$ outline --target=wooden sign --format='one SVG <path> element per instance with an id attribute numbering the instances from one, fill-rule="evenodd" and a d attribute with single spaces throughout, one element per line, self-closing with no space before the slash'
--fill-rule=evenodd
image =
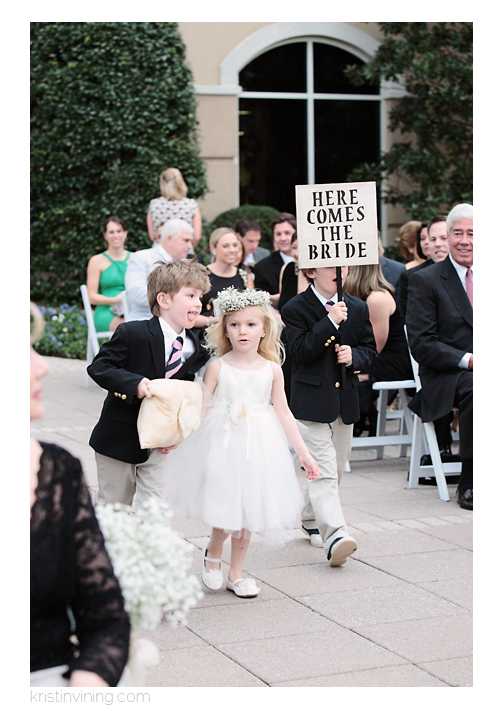
<path id="1" fill-rule="evenodd" d="M 370 264 L 379 263 L 376 193 L 376 182 L 353 183 L 296 185 L 296 200 L 298 251 L 298 262 L 300 268 Z"/>

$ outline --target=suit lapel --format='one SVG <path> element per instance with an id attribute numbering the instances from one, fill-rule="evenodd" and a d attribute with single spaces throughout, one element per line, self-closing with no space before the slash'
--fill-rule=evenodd
<path id="1" fill-rule="evenodd" d="M 154 316 L 148 323 L 151 336 L 150 345 L 154 368 L 157 378 L 163 378 L 165 374 L 165 342 L 162 330 L 157 316 Z"/>
<path id="2" fill-rule="evenodd" d="M 448 256 L 442 263 L 441 276 L 444 288 L 450 296 L 453 303 L 457 310 L 467 323 L 473 326 L 473 310 L 467 295 L 456 270 Z"/>
<path id="3" fill-rule="evenodd" d="M 309 286 L 304 293 L 305 298 L 311 305 L 316 315 L 318 320 L 324 318 L 327 313 L 326 309 L 317 297 L 312 290 L 311 286 Z"/>

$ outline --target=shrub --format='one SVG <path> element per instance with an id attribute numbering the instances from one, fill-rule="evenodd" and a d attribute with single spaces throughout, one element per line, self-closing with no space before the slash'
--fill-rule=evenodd
<path id="1" fill-rule="evenodd" d="M 197 198 L 206 192 L 205 169 L 198 150 L 192 75 L 185 62 L 185 48 L 175 22 L 32 22 L 31 27 L 31 255 L 32 259 L 31 300 L 54 304 L 78 304 L 80 298 L 79 285 L 86 281 L 86 269 L 89 258 L 105 248 L 102 236 L 104 219 L 111 214 L 118 214 L 126 223 L 128 230 L 127 248 L 133 251 L 151 246 L 146 225 L 147 208 L 150 200 L 160 195 L 158 180 L 161 172 L 168 167 L 179 167 L 192 197 Z"/>
<path id="2" fill-rule="evenodd" d="M 35 350 L 42 355 L 76 359 L 86 359 L 87 339 L 87 324 L 84 311 L 77 307 L 65 303 L 58 307 L 51 307 L 39 306 L 45 321 L 44 333 L 40 340 L 34 344 Z"/>
<path id="3" fill-rule="evenodd" d="M 273 238 L 271 228 L 271 224 L 274 218 L 280 214 L 278 210 L 272 207 L 265 206 L 243 205 L 242 206 L 228 210 L 218 215 L 209 225 L 209 234 L 215 229 L 221 227 L 228 227 L 233 229 L 238 221 L 242 218 L 246 216 L 252 217 L 258 220 L 262 226 L 261 239 L 259 246 L 267 248 L 273 251 Z"/>

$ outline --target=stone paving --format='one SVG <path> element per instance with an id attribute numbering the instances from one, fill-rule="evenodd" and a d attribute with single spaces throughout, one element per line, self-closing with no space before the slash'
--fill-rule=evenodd
<path id="1" fill-rule="evenodd" d="M 407 489 L 408 458 L 398 458 L 398 448 L 388 446 L 383 460 L 376 460 L 374 450 L 356 450 L 351 457 L 351 472 L 343 475 L 340 495 L 348 527 L 358 543 L 358 549 L 343 567 L 330 568 L 321 549 L 313 548 L 297 526 L 295 539 L 283 548 L 268 550 L 254 537 L 246 560 L 245 574 L 256 579 L 262 590 L 257 598 L 243 601 L 224 589 L 217 592 L 207 591 L 198 606 L 189 613 L 187 627 L 172 627 L 165 622 L 150 636 L 160 651 L 161 663 L 147 672 L 148 687 L 472 687 L 472 512 L 460 509 L 455 500 L 455 486 L 449 486 L 451 501 L 440 501 L 436 486 Z M 81 460 L 91 493 L 95 495 L 97 481 L 94 456 L 87 439 L 99 415 L 105 392 L 95 385 L 85 387 L 85 362 L 48 357 L 51 371 L 44 381 L 45 418 L 32 423 L 32 436 L 62 445 Z M 210 531 L 202 524 L 178 517 L 173 525 L 194 548 L 192 572 L 199 574 L 201 553 Z M 230 547 L 226 544 L 222 567 L 227 571 Z"/>

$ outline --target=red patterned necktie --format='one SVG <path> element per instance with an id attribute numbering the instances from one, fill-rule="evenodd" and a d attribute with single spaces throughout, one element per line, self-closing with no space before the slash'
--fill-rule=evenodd
<path id="1" fill-rule="evenodd" d="M 325 307 L 328 313 L 330 311 L 334 304 L 334 302 L 330 300 L 329 300 L 325 303 Z"/>
<path id="2" fill-rule="evenodd" d="M 181 353 L 183 345 L 183 339 L 180 335 L 174 340 L 171 354 L 165 370 L 165 378 L 170 378 L 182 367 Z"/>
<path id="3" fill-rule="evenodd" d="M 465 280 L 466 286 L 466 291 L 472 307 L 473 307 L 473 282 L 472 273 L 470 268 L 468 268 L 466 272 L 466 276 Z"/>

